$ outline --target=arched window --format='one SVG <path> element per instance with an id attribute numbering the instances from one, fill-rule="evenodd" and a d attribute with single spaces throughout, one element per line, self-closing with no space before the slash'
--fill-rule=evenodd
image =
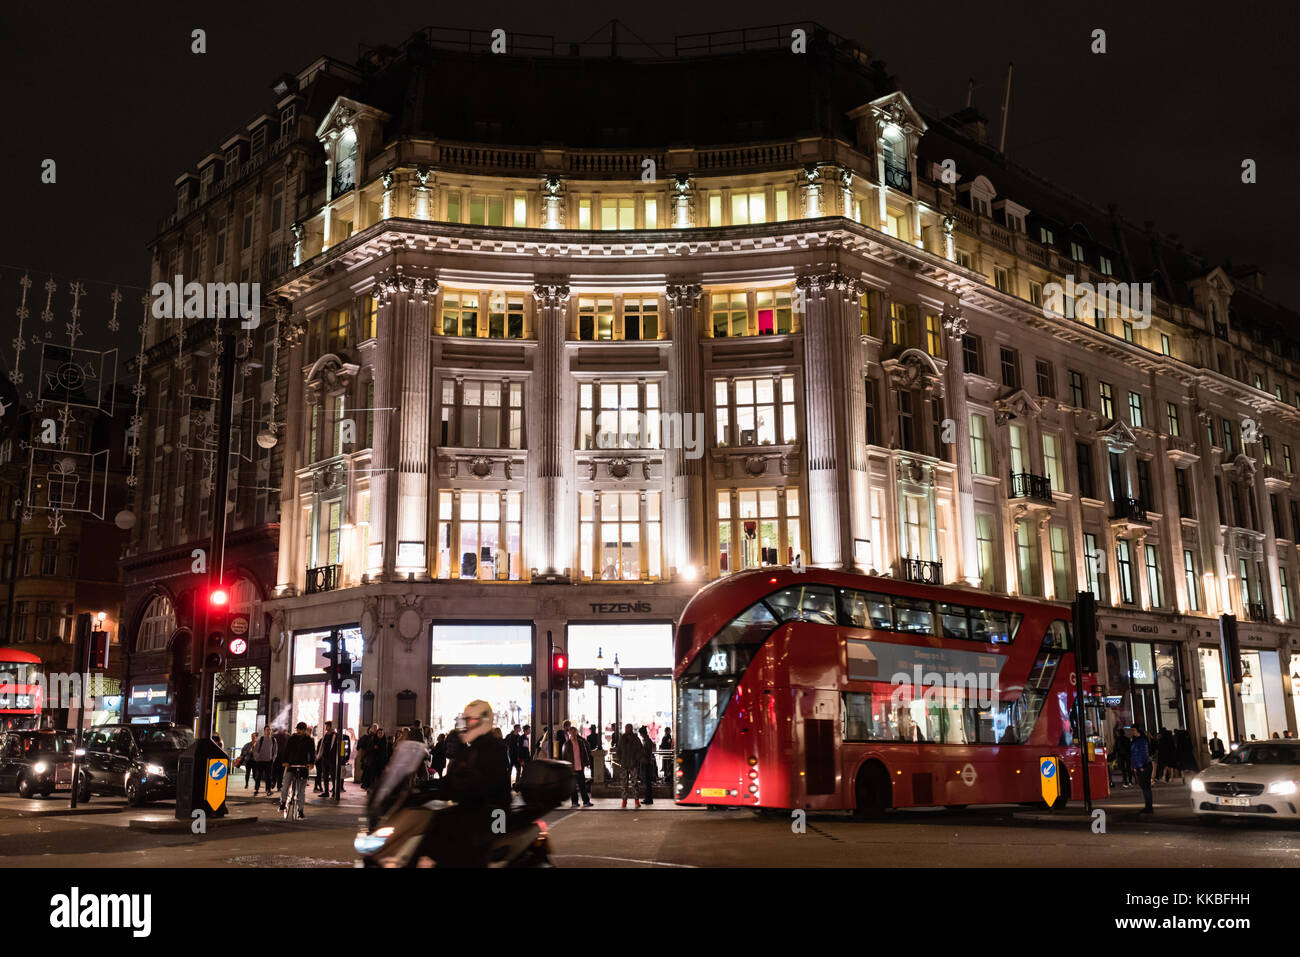
<path id="1" fill-rule="evenodd" d="M 177 625 L 176 617 L 172 603 L 165 595 L 157 595 L 146 606 L 142 615 L 136 643 L 136 652 L 142 652 L 164 650 Z"/>

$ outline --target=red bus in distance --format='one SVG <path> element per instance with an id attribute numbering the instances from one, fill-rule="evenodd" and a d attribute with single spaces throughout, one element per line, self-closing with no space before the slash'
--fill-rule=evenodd
<path id="1" fill-rule="evenodd" d="M 8 647 L 0 649 L 0 730 L 38 729 L 43 705 L 41 685 L 23 681 L 22 677 L 33 675 L 41 671 L 41 659 L 33 654 Z"/>
<path id="2" fill-rule="evenodd" d="M 798 572 L 782 567 L 737 572 L 702 588 L 685 607 L 674 636 L 677 727 L 674 796 L 678 803 L 779 809 L 850 810 L 871 818 L 888 808 L 1041 802 L 1039 760 L 1050 754 L 1061 759 L 1064 795 L 1077 801 L 1082 795 L 1080 742 L 1074 717 L 1076 686 L 1068 605 L 1004 598 L 978 592 L 812 568 Z M 1084 674 L 1092 797 L 1109 793 L 1095 674 Z"/>

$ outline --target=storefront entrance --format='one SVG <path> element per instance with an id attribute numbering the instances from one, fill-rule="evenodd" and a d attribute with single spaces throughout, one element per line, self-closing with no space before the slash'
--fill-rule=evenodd
<path id="1" fill-rule="evenodd" d="M 493 709 L 494 723 L 505 736 L 516 725 L 532 724 L 533 686 L 533 652 L 534 630 L 531 623 L 433 624 L 432 631 L 430 675 L 430 711 L 427 724 L 435 735 L 455 731 L 457 720 L 468 703 L 475 700 L 486 700 Z M 534 729 L 533 742 L 538 740 Z"/>
<path id="2" fill-rule="evenodd" d="M 635 731 L 645 725 L 657 748 L 665 729 L 672 724 L 673 704 L 672 666 L 673 662 L 672 625 L 667 623 L 610 624 L 570 624 L 567 630 L 567 647 L 573 681 L 568 700 L 568 718 L 588 732 L 592 724 L 600 728 L 604 750 L 609 751 L 613 734 L 630 723 Z"/>
<path id="3" fill-rule="evenodd" d="M 1107 640 L 1106 645 L 1106 663 L 1109 694 L 1121 698 L 1112 710 L 1112 724 L 1139 726 L 1150 735 L 1166 729 L 1171 731 L 1188 728 L 1183 697 L 1178 645 L 1174 643 L 1114 640 Z"/>
<path id="4" fill-rule="evenodd" d="M 323 735 L 325 721 L 337 721 L 337 707 L 341 698 L 343 706 L 343 728 L 355 744 L 359 737 L 358 731 L 361 709 L 361 674 L 364 643 L 359 629 L 353 626 L 339 629 L 343 644 L 352 658 L 352 690 L 346 690 L 340 694 L 330 690 L 324 672 L 327 662 L 324 657 L 329 631 L 300 632 L 294 635 L 292 700 L 289 707 L 268 719 L 272 725 L 292 732 L 298 722 L 306 723 L 317 740 Z"/>
<path id="5" fill-rule="evenodd" d="M 1242 722 L 1239 737 L 1244 741 L 1269 739 L 1275 733 L 1282 737 L 1288 730 L 1286 708 L 1279 653 L 1273 650 L 1247 650 L 1241 652 L 1242 682 L 1241 686 Z M 1220 651 L 1213 648 L 1201 648 L 1199 654 L 1204 695 L 1202 702 L 1206 719 L 1207 735 L 1217 731 L 1222 741 L 1233 740 L 1229 728 L 1230 715 Z"/>

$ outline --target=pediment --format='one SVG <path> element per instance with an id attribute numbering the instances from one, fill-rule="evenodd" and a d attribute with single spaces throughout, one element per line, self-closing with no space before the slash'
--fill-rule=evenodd
<path id="1" fill-rule="evenodd" d="M 1098 437 L 1103 439 L 1113 448 L 1117 450 L 1125 450 L 1137 444 L 1137 437 L 1128 425 L 1121 420 L 1117 419 L 1108 428 L 1098 431 Z"/>
<path id="2" fill-rule="evenodd" d="M 996 406 L 997 410 L 996 419 L 998 425 L 1004 424 L 1011 419 L 1029 419 L 1036 418 L 1042 414 L 1043 408 L 1028 391 L 1022 388 L 1008 396 L 997 401 Z"/>
<path id="3" fill-rule="evenodd" d="M 358 120 L 373 120 L 381 126 L 390 118 L 390 114 L 355 100 L 340 95 L 334 102 L 317 129 L 316 136 L 321 142 L 326 142 L 341 134 L 349 127 L 355 127 Z"/>

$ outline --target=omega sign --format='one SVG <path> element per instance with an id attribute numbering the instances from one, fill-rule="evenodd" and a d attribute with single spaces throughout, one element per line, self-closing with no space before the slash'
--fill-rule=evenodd
<path id="1" fill-rule="evenodd" d="M 652 610 L 651 603 L 643 601 L 636 602 L 614 603 L 590 603 L 590 607 L 593 613 L 600 614 L 626 614 L 630 613 L 641 614 L 649 614 Z"/>

